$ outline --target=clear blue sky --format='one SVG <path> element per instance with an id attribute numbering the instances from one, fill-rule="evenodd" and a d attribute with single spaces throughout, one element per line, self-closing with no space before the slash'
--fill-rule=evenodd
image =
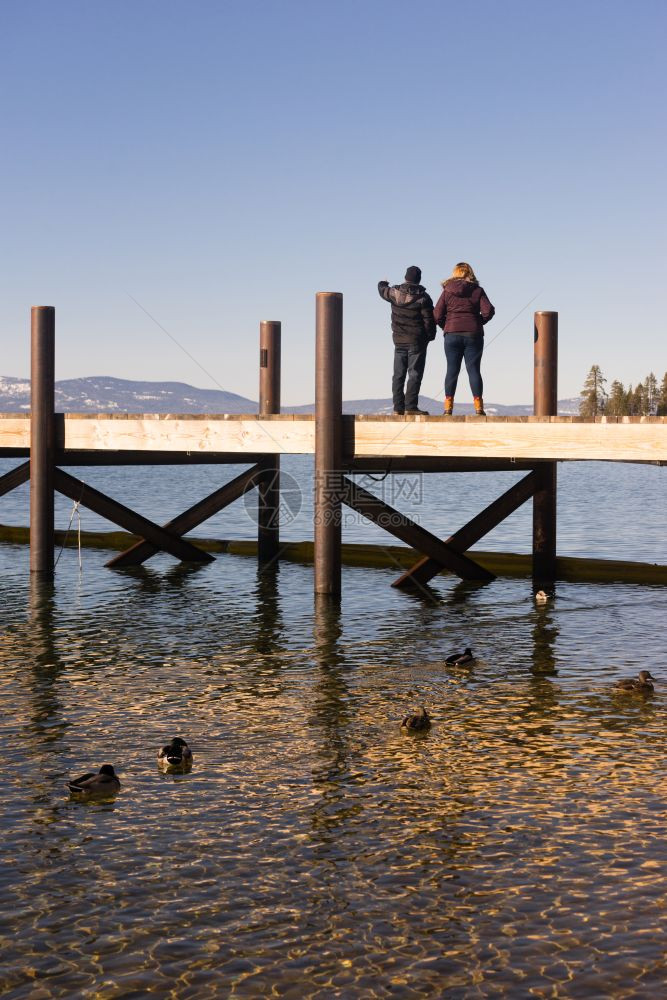
<path id="1" fill-rule="evenodd" d="M 437 2 L 155 0 L 92 3 L 88 0 L 7 0 L 0 4 L 0 101 L 2 106 L 0 322 L 3 346 L 0 375 L 29 375 L 29 306 L 42 303 L 57 307 L 57 378 L 105 374 L 124 378 L 183 381 L 257 397 L 258 323 L 263 318 L 283 321 L 283 402 L 296 404 L 313 400 L 314 296 L 318 290 L 345 293 L 345 398 L 389 396 L 392 353 L 388 307 L 376 294 L 378 278 L 401 282 L 406 265 L 418 264 L 433 298 L 456 260 L 470 261 L 498 311 L 487 331 L 488 341 L 537 294 L 537 298 L 485 353 L 486 400 L 505 403 L 532 401 L 532 310 L 560 311 L 560 397 L 577 395 L 591 363 L 627 383 L 667 369 L 664 316 L 667 3 L 647 0 L 630 5 L 612 0 L 483 0 L 472 5 Z M 430 349 L 422 391 L 441 394 L 443 367 L 441 336 Z M 186 356 L 132 300 L 130 294 L 184 346 L 211 377 Z"/>

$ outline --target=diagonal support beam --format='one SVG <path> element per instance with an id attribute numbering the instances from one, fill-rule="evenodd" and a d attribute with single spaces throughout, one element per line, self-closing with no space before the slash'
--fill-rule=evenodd
<path id="1" fill-rule="evenodd" d="M 446 540 L 446 544 L 458 552 L 464 552 L 533 496 L 538 486 L 538 476 L 534 470 L 517 483 L 465 525 Z M 417 585 L 424 585 L 440 572 L 442 567 L 437 560 L 427 556 L 416 563 L 391 585 L 398 588 Z"/>
<path id="2" fill-rule="evenodd" d="M 261 462 L 244 472 L 163 526 L 165 531 L 180 536 L 191 530 L 260 484 L 264 468 Z M 140 565 L 157 552 L 159 547 L 144 539 L 114 557 L 106 563 L 106 567 L 123 568 Z"/>
<path id="3" fill-rule="evenodd" d="M 494 579 L 493 575 L 470 559 L 457 551 L 428 531 L 378 498 L 344 476 L 342 486 L 343 490 L 341 498 L 344 503 L 391 534 L 417 549 L 437 562 L 439 569 L 445 568 L 464 579 L 486 581 Z"/>
<path id="4" fill-rule="evenodd" d="M 213 561 L 213 557 L 180 538 L 171 534 L 161 527 L 60 469 L 54 468 L 54 488 L 72 500 L 78 502 L 129 531 L 139 535 L 151 542 L 158 548 L 168 552 L 180 561 L 203 563 Z"/>
<path id="5" fill-rule="evenodd" d="M 27 461 L 0 477 L 0 496 L 5 495 L 28 481 L 30 477 L 30 462 Z"/>

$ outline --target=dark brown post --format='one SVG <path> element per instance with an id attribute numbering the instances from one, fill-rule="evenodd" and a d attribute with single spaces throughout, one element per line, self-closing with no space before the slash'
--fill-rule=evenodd
<path id="1" fill-rule="evenodd" d="M 553 585 L 556 575 L 557 503 L 557 465 L 555 461 L 544 461 L 535 466 L 539 484 L 533 500 L 533 581 L 536 588 Z M 534 323 L 534 412 L 536 416 L 557 416 L 558 324 L 558 312 L 535 312 Z"/>
<path id="2" fill-rule="evenodd" d="M 50 306 L 34 306 L 31 311 L 31 407 L 30 450 L 30 572 L 52 579 L 54 571 L 54 489 L 53 485 L 55 444 L 54 428 L 55 332 L 55 308 Z"/>
<path id="3" fill-rule="evenodd" d="M 258 562 L 263 563 L 272 562 L 278 556 L 279 548 L 280 470 L 280 459 L 278 455 L 269 457 L 262 461 L 263 470 L 258 491 Z M 260 359 L 259 412 L 260 416 L 280 413 L 281 354 L 281 323 L 277 321 L 261 321 L 260 326 Z"/>
<path id="4" fill-rule="evenodd" d="M 534 416 L 557 416 L 558 332 L 558 312 L 542 311 L 534 314 Z"/>
<path id="5" fill-rule="evenodd" d="M 316 376 L 315 399 L 315 487 L 314 510 L 314 581 L 316 594 L 340 595 L 341 587 L 342 403 L 342 331 L 343 297 L 341 293 L 323 292 L 316 295 Z"/>

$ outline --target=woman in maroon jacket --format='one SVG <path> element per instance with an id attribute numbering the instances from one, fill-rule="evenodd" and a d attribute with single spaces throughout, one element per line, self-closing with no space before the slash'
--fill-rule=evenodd
<path id="1" fill-rule="evenodd" d="M 434 309 L 435 323 L 444 330 L 444 342 L 447 367 L 445 382 L 445 397 L 444 414 L 450 416 L 453 412 L 453 402 L 462 361 L 465 361 L 477 415 L 484 415 L 483 400 L 483 385 L 480 369 L 484 343 L 483 326 L 494 316 L 495 310 L 476 278 L 471 266 L 463 261 L 455 265 L 451 277 L 442 283 L 443 291 Z"/>

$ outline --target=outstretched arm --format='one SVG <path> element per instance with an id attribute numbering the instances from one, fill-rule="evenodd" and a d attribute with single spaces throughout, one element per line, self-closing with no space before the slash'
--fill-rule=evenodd
<path id="1" fill-rule="evenodd" d="M 386 280 L 382 280 L 378 282 L 378 291 L 381 297 L 386 300 L 390 302 L 389 289 L 389 282 Z"/>

